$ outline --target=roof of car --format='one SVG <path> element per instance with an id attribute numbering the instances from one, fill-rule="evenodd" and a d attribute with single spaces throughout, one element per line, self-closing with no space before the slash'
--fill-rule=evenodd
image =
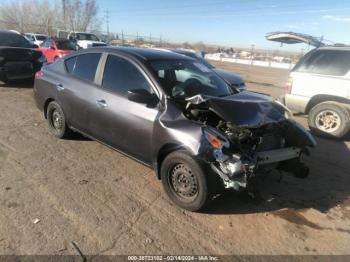
<path id="1" fill-rule="evenodd" d="M 0 30 L 0 34 L 10 34 L 19 35 L 19 33 L 14 31 L 8 30 Z"/>
<path id="2" fill-rule="evenodd" d="M 165 59 L 174 60 L 192 60 L 191 58 L 183 56 L 183 55 L 173 52 L 166 51 L 157 49 L 144 48 L 124 47 L 117 47 L 108 46 L 104 47 L 99 47 L 86 49 L 91 51 L 96 50 L 98 50 L 102 52 L 117 53 L 123 53 L 134 57 L 138 59 L 147 60 L 167 60 Z"/>

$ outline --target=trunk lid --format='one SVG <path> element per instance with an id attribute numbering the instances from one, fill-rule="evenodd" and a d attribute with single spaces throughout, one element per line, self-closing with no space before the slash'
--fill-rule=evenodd
<path id="1" fill-rule="evenodd" d="M 274 32 L 266 34 L 266 39 L 270 41 L 273 41 L 278 42 L 282 44 L 292 44 L 303 43 L 316 47 L 320 47 L 325 45 L 323 41 L 322 37 L 320 38 L 305 34 L 298 33 L 292 32 L 281 32 L 277 31 L 279 32 Z"/>

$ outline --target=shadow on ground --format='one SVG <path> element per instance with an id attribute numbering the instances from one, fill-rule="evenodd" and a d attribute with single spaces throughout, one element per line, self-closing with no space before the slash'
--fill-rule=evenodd
<path id="1" fill-rule="evenodd" d="M 31 79 L 27 80 L 14 80 L 8 81 L 5 83 L 0 81 L 0 87 L 5 88 L 33 88 L 34 83 L 35 82 Z"/>
<path id="2" fill-rule="evenodd" d="M 343 141 L 337 141 L 329 139 L 317 138 L 318 146 L 311 151 L 310 157 L 305 157 L 304 161 L 310 168 L 310 175 L 305 179 L 300 179 L 285 173 L 281 175 L 277 172 L 261 177 L 257 181 L 257 186 L 259 194 L 257 198 L 253 198 L 246 193 L 238 193 L 228 192 L 216 198 L 210 206 L 202 212 L 212 214 L 242 214 L 266 212 L 281 212 L 281 209 L 288 208 L 298 210 L 309 208 L 315 209 L 321 212 L 325 212 L 334 207 L 339 205 L 344 206 L 350 206 L 350 152 L 345 142 L 350 141 L 350 135 Z M 289 215 L 284 213 L 280 215 Z"/>

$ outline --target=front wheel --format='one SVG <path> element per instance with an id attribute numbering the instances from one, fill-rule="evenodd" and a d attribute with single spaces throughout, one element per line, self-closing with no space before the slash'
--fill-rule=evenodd
<path id="1" fill-rule="evenodd" d="M 185 151 L 182 150 L 176 151 L 168 155 L 164 160 L 161 167 L 161 175 L 162 183 L 166 193 L 173 202 L 182 208 L 191 211 L 197 211 L 205 207 L 212 199 L 215 192 L 216 184 L 214 174 L 210 172 L 205 172 L 205 166 L 201 164 Z"/>
<path id="2" fill-rule="evenodd" d="M 308 123 L 310 128 L 315 134 L 328 137 L 341 138 L 345 136 L 349 132 L 350 128 L 350 113 L 348 109 L 340 103 L 334 102 L 323 102 L 313 107 L 309 113 L 308 119 Z"/>

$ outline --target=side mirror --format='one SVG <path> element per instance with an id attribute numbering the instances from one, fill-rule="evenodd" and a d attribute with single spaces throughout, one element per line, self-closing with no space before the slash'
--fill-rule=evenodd
<path id="1" fill-rule="evenodd" d="M 158 101 L 158 99 L 156 95 L 152 94 L 148 91 L 144 89 L 134 89 L 128 91 L 128 100 L 139 103 L 148 105 L 149 106 L 155 106 Z"/>
<path id="2" fill-rule="evenodd" d="M 32 44 L 32 48 L 38 48 L 40 47 L 36 44 Z"/>
<path id="3" fill-rule="evenodd" d="M 50 46 L 50 49 L 55 50 L 56 50 L 55 46 Z"/>

